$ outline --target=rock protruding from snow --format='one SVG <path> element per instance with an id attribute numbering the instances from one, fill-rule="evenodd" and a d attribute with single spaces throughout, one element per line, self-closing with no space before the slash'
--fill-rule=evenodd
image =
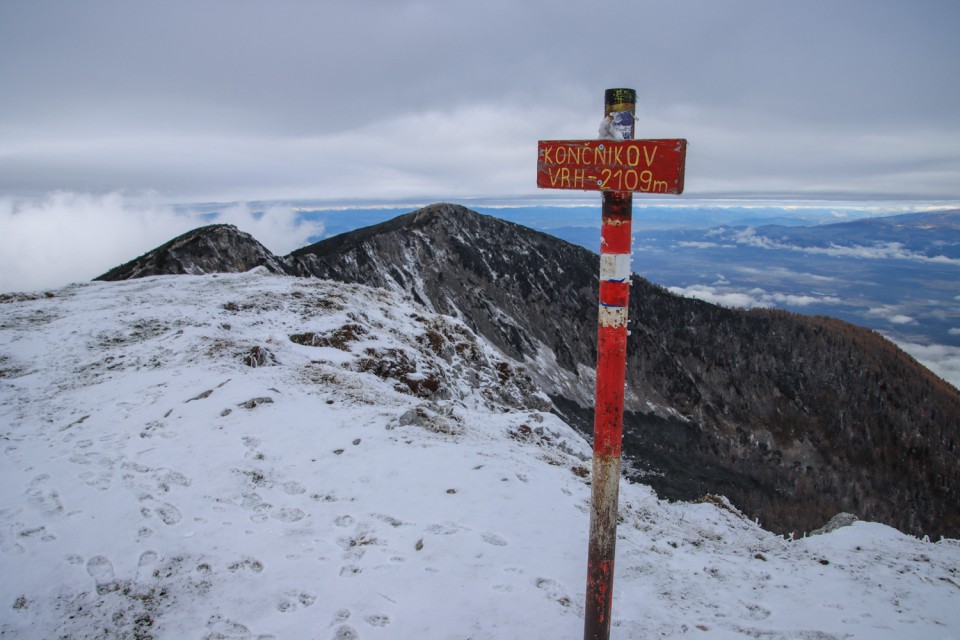
<path id="1" fill-rule="evenodd" d="M 857 517 L 849 513 L 839 513 L 834 516 L 823 526 L 811 532 L 811 535 L 822 535 L 836 530 L 840 528 L 850 526 L 859 520 Z"/>

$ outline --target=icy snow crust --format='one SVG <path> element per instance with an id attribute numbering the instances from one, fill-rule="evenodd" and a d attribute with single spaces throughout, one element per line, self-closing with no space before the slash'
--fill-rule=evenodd
<path id="1" fill-rule="evenodd" d="M 14 638 L 490 638 L 581 638 L 589 496 L 587 443 L 554 415 L 521 369 L 453 318 L 433 315 L 404 298 L 371 288 L 253 273 L 236 275 L 172 276 L 71 286 L 42 296 L 16 296 L 0 305 L 0 636 Z M 879 524 L 862 522 L 792 542 L 760 529 L 721 499 L 697 504 L 660 502 L 646 486 L 622 483 L 613 637 L 813 639 L 960 638 L 960 544 L 954 540 L 926 543 Z"/>

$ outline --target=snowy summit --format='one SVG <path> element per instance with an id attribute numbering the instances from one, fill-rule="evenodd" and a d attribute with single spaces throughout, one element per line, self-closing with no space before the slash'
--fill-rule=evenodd
<path id="1" fill-rule="evenodd" d="M 76 285 L 43 294 L 5 296 L 0 305 L 0 575 L 0 638 L 435 639 L 580 638 L 582 633 L 589 499 L 590 445 L 548 409 L 550 402 L 520 365 L 457 319 L 432 313 L 403 295 L 357 285 L 269 274 L 260 268 L 243 274 L 157 277 Z M 698 503 L 661 501 L 648 486 L 622 482 L 612 636 L 617 638 L 960 639 L 960 541 L 924 541 L 880 524 L 840 519 L 830 531 L 795 540 L 769 533 L 717 496 Z"/>

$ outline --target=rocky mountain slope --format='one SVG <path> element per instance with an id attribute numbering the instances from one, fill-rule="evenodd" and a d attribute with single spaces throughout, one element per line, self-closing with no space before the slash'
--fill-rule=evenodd
<path id="1" fill-rule="evenodd" d="M 810 531 L 840 510 L 865 518 L 889 523 L 909 533 L 954 536 L 960 531 L 960 394 L 875 333 L 839 321 L 768 310 L 732 310 L 677 296 L 636 276 L 632 280 L 625 445 L 629 474 L 651 485 L 662 496 L 682 500 L 719 492 L 775 532 Z M 592 429 L 592 396 L 596 341 L 597 255 L 552 237 L 453 205 L 434 205 L 380 225 L 333 237 L 276 260 L 286 273 L 373 285 L 402 293 L 440 313 L 458 317 L 524 368 L 510 375 L 527 375 L 550 396 L 558 413 L 586 434 Z M 224 262 L 219 271 L 241 270 Z"/>

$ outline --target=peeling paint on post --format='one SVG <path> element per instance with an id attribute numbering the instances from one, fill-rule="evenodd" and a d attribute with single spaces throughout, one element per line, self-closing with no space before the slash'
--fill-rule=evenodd
<path id="1" fill-rule="evenodd" d="M 595 395 L 594 448 L 584 634 L 585 640 L 608 640 L 610 634 L 623 425 L 631 248 L 632 192 L 681 194 L 684 186 L 686 140 L 633 140 L 636 94 L 634 89 L 606 90 L 601 140 L 557 141 L 540 141 L 538 145 L 538 187 L 603 191 L 601 239 L 597 373 Z"/>

